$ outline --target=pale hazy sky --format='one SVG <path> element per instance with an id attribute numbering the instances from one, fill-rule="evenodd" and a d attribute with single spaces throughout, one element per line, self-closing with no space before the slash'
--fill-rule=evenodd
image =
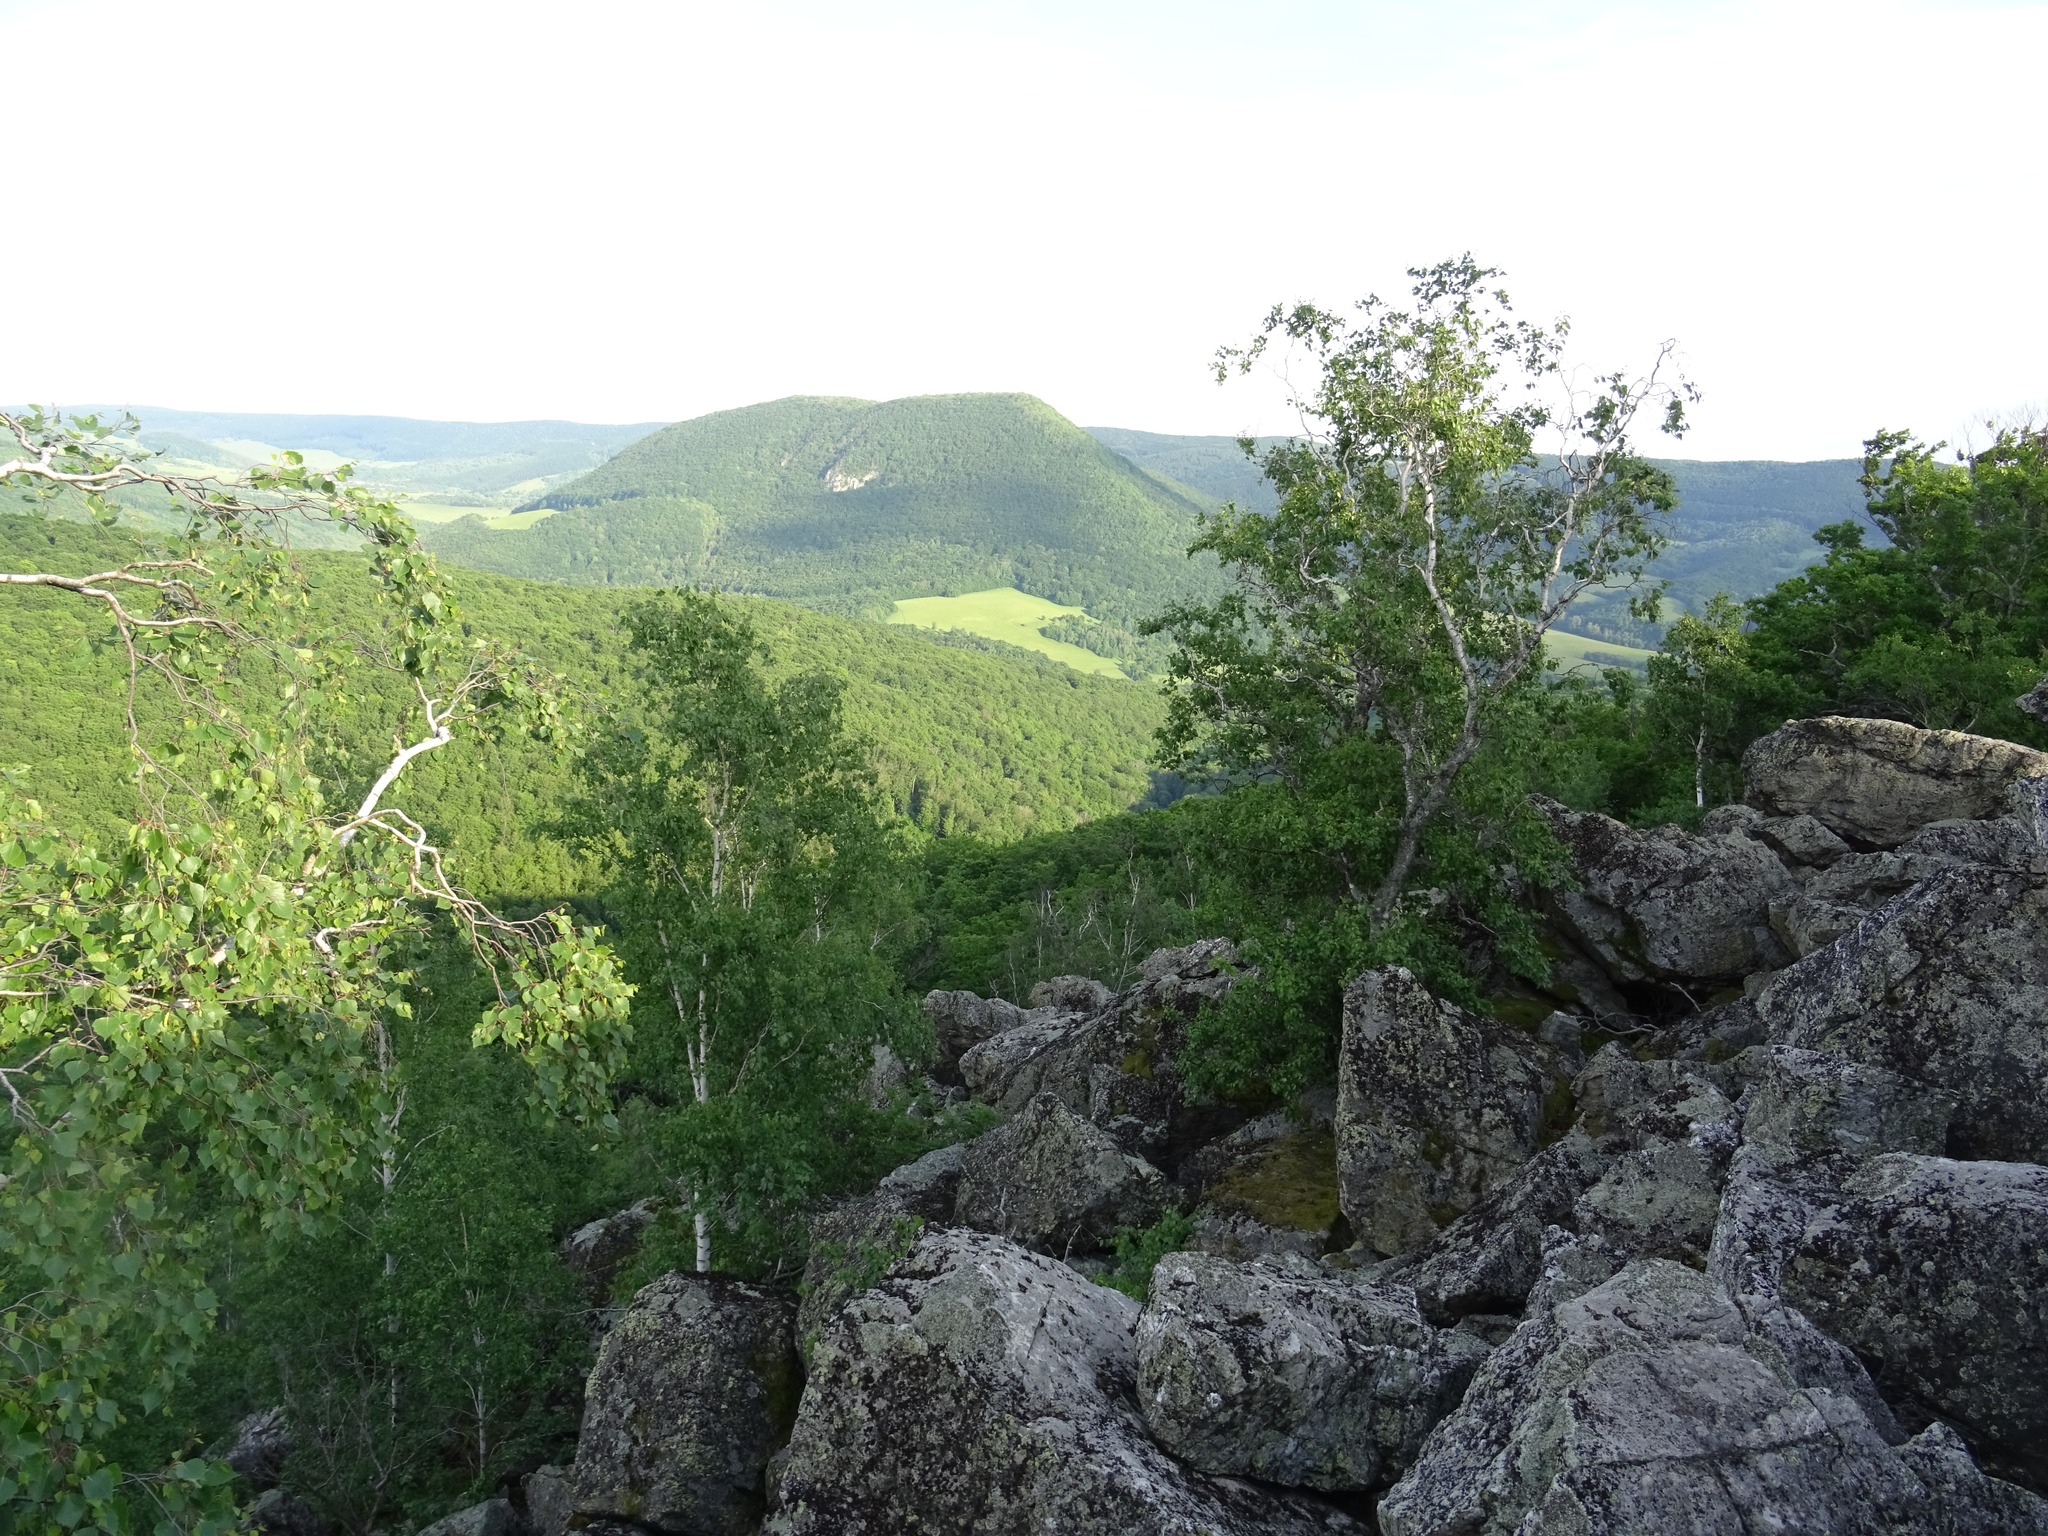
<path id="1" fill-rule="evenodd" d="M 124 401 L 182 407 L 496 419 L 669 420 L 785 394 L 1029 390 L 1083 423 L 1206 432 L 1285 428 L 1274 379 L 1216 387 L 1206 363 L 1277 301 L 1399 291 L 1404 268 L 1468 250 L 1499 267 L 1525 313 L 1571 315 L 1587 363 L 1639 362 L 1672 336 L 1706 395 L 1686 457 L 1848 456 L 1879 425 L 1953 437 L 1975 419 L 2048 401 L 2048 205 L 2039 188 L 2048 5 L 1859 0 L 1855 3 L 1118 3 L 449 3 L 0 0 L 0 127 L 14 159 L 0 229 L 0 401 Z"/>

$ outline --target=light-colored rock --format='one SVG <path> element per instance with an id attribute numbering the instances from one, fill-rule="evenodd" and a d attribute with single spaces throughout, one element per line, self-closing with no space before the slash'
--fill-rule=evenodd
<path id="1" fill-rule="evenodd" d="M 1770 847 L 1789 865 L 1828 868 L 1853 851 L 1848 844 L 1812 815 L 1801 814 L 1787 817 L 1760 818 L 1751 834 Z"/>
<path id="2" fill-rule="evenodd" d="M 1937 1536 L 2048 1536 L 2048 1500 L 1985 1474 L 1972 1462 L 1966 1445 L 1947 1425 L 1934 1424 L 1899 1448 L 1896 1454 L 1930 1493 L 1930 1519 L 1922 1529 Z"/>
<path id="3" fill-rule="evenodd" d="M 672 1272 L 642 1290 L 605 1340 L 587 1385 L 581 1433 L 571 1475 L 577 1520 L 626 1519 L 675 1536 L 753 1536 L 763 1515 L 766 1465 L 787 1437 L 802 1384 L 794 1337 L 796 1300 L 791 1294 L 721 1276 Z"/>
<path id="4" fill-rule="evenodd" d="M 1058 1256 L 1108 1247 L 1120 1227 L 1144 1228 L 1156 1221 L 1166 1208 L 1168 1192 L 1164 1175 L 1142 1158 L 1124 1152 L 1110 1136 L 1049 1093 L 1034 1097 L 1011 1122 L 990 1131 L 965 1146 L 954 1221 L 1005 1237 L 1038 1251 Z"/>
<path id="5" fill-rule="evenodd" d="M 1384 1256 L 1420 1247 L 1511 1176 L 1538 1148 L 1547 1093 L 1563 1086 L 1549 1071 L 1554 1054 L 1527 1037 L 1436 998 L 1407 970 L 1392 967 L 1364 973 L 1346 990 L 1338 1071 L 1337 1152 L 1341 1205 L 1359 1239 Z"/>
<path id="6" fill-rule="evenodd" d="M 922 1007 L 933 1028 L 938 1054 L 933 1070 L 941 1082 L 960 1082 L 960 1060 L 967 1052 L 984 1041 L 1037 1018 L 1052 1018 L 1053 1009 L 1034 1014 L 1002 998 L 986 998 L 969 991 L 933 990 L 924 997 Z"/>
<path id="7" fill-rule="evenodd" d="M 1530 1319 L 1480 1369 L 1459 1408 L 1433 1431 L 1415 1464 L 1378 1506 L 1384 1536 L 1503 1536 L 1566 1532 L 1603 1536 L 1669 1536 L 1673 1533 L 1826 1532 L 1833 1536 L 1893 1536 L 1932 1529 L 1937 1497 L 1869 1424 L 1855 1404 L 1827 1390 L 1801 1388 L 1754 1345 L 1739 1311 L 1720 1289 L 1693 1270 L 1665 1261 L 1644 1259 L 1598 1287 Z"/>
<path id="8" fill-rule="evenodd" d="M 655 1221 L 661 1208 L 658 1200 L 646 1197 L 623 1210 L 584 1224 L 563 1241 L 560 1251 L 563 1262 L 581 1277 L 587 1290 L 601 1301 L 608 1294 L 617 1271 L 637 1250 L 648 1227 Z"/>
<path id="9" fill-rule="evenodd" d="M 291 1430 L 283 1408 L 274 1406 L 246 1416 L 238 1423 L 232 1443 L 223 1451 L 217 1449 L 209 1454 L 219 1456 L 252 1489 L 261 1492 L 277 1486 L 292 1448 Z"/>
<path id="10" fill-rule="evenodd" d="M 1536 801 L 1568 853 L 1579 888 L 1545 893 L 1553 913 L 1572 939 L 1620 982 L 1658 981 L 1694 989 L 1733 985 L 1751 972 L 1781 964 L 1790 958 L 1769 923 L 1772 906 L 1789 901 L 1797 889 L 1779 858 L 1765 845 L 1742 835 L 1695 836 L 1669 826 L 1643 832 L 1596 813 L 1571 811 L 1550 800 Z"/>
<path id="11" fill-rule="evenodd" d="M 1883 1068 L 1859 1064 L 1825 1052 L 1782 1046 L 1755 1048 L 1756 1088 L 1743 1116 L 1744 1143 L 1770 1148 L 1782 1159 L 1837 1156 L 1859 1161 L 1888 1152 L 1941 1153 L 1957 1099 L 1946 1090 L 1931 1088 Z"/>
<path id="12" fill-rule="evenodd" d="M 1986 1469 L 2040 1491 L 2048 1491 L 2048 1169 L 2031 1163 L 1964 1162 L 1900 1153 L 1873 1159 L 1844 1181 L 1841 1200 L 1800 1234 L 1781 1278 L 1786 1297 L 1821 1327 L 1871 1362 L 1881 1391 L 1909 1425 L 1943 1419 L 1962 1433 Z"/>
<path id="13" fill-rule="evenodd" d="M 1312 1500 L 1200 1474 L 1180 1466 L 1146 1437 L 1134 1403 L 1136 1303 L 1056 1262 L 984 1233 L 928 1231 L 877 1288 L 851 1299 L 833 1320 L 816 1354 L 768 1528 L 776 1536 L 891 1536 L 911 1529 L 929 1536 L 1056 1532 L 1088 1536 L 1302 1536 L 1359 1530 L 1354 1521 Z"/>
<path id="14" fill-rule="evenodd" d="M 1956 1096 L 1947 1149 L 1953 1156 L 2048 1162 L 2048 876 L 1957 864 L 1918 884 L 1829 946 L 1811 954 L 1777 974 L 1754 1001 L 1772 1044 L 1829 1052 L 1849 1062 L 1875 1066 Z"/>
<path id="15" fill-rule="evenodd" d="M 2015 700 L 2017 707 L 2037 720 L 2048 722 L 2048 677 L 2043 677 L 2030 691 Z"/>
<path id="16" fill-rule="evenodd" d="M 1476 1338 L 1431 1328 L 1417 1312 L 1413 1292 L 1264 1263 L 1238 1263 L 1201 1253 L 1178 1253 L 1159 1261 L 1137 1330 L 1138 1403 L 1154 1439 L 1184 1463 L 1199 1470 L 1327 1491 L 1365 1490 L 1384 1485 L 1411 1461 L 1430 1428 L 1457 1403 L 1473 1370 L 1490 1350 Z"/>
<path id="17" fill-rule="evenodd" d="M 507 1499 L 494 1498 L 448 1516 L 421 1529 L 416 1536 L 523 1536 L 520 1518 Z"/>
<path id="18" fill-rule="evenodd" d="M 1688 1142 L 1661 1141 L 1654 1145 L 1622 1155 L 1576 1203 L 1573 1213 L 1575 1228 L 1632 1257 L 1658 1257 L 1696 1264 L 1704 1261 L 1720 1208 L 1721 1178 L 1726 1166 L 1726 1154 Z"/>
<path id="19" fill-rule="evenodd" d="M 1827 717 L 1792 722 L 1749 746 L 1743 761 L 1748 803 L 1774 816 L 1811 815 L 1852 844 L 1867 848 L 1896 847 L 1929 823 L 1955 818 L 1970 819 L 1999 815 L 2005 809 L 2008 786 L 2017 778 L 2048 773 L 2048 755 L 2005 741 L 1956 732 L 1924 730 L 1890 720 Z"/>
<path id="20" fill-rule="evenodd" d="M 1027 999 L 1032 1009 L 1048 1007 L 1068 1012 L 1091 1014 L 1108 1006 L 1112 993 L 1105 984 L 1096 979 L 1075 975 L 1065 975 L 1041 981 L 1033 985 Z"/>
<path id="21" fill-rule="evenodd" d="M 520 1484 L 525 1506 L 525 1536 L 564 1536 L 574 1512 L 574 1491 L 566 1468 L 545 1464 L 525 1477 Z"/>

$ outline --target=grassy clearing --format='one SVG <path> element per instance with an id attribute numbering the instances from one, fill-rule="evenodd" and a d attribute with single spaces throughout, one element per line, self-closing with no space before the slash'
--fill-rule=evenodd
<path id="1" fill-rule="evenodd" d="M 429 500 L 407 499 L 399 503 L 402 513 L 416 523 L 452 523 L 465 516 L 476 515 L 486 526 L 495 530 L 523 530 L 551 514 L 556 509 L 544 508 L 515 513 L 509 508 L 440 503 Z"/>
<path id="2" fill-rule="evenodd" d="M 1038 652 L 1086 674 L 1123 677 L 1123 671 L 1108 658 L 1065 642 L 1053 640 L 1040 633 L 1040 626 L 1059 617 L 1086 616 L 1083 608 L 1063 606 L 1006 586 L 950 597 L 915 598 L 896 601 L 888 622 L 938 630 L 959 630 Z"/>
<path id="3" fill-rule="evenodd" d="M 1654 652 L 1609 642 L 1603 642 L 1553 629 L 1545 638 L 1547 654 L 1562 670 L 1570 670 L 1583 666 L 1622 667 L 1642 671 Z"/>

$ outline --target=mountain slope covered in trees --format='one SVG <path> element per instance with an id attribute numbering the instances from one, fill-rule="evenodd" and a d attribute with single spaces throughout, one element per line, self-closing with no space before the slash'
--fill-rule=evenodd
<path id="1" fill-rule="evenodd" d="M 883 617 L 893 599 L 1014 587 L 1129 626 L 1177 598 L 1216 587 L 1214 564 L 1185 558 L 1203 502 L 1131 463 L 1031 396 L 989 394 L 918 397 L 885 403 L 797 396 L 678 423 L 624 449 L 610 462 L 532 503 L 560 510 L 529 529 L 500 534 L 468 521 L 431 531 L 426 542 L 458 562 L 485 569 L 588 585 L 694 584 L 779 596 L 817 608 Z"/>

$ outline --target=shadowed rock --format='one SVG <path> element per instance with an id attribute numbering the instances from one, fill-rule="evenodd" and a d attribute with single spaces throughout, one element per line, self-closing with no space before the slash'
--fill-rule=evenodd
<path id="1" fill-rule="evenodd" d="M 1163 1175 L 1143 1159 L 1124 1152 L 1108 1134 L 1072 1112 L 1049 1092 L 1032 1099 L 1015 1119 L 966 1145 L 953 1220 L 1057 1256 L 1107 1247 L 1120 1227 L 1148 1227 L 1165 1209 L 1168 1191 Z"/>

